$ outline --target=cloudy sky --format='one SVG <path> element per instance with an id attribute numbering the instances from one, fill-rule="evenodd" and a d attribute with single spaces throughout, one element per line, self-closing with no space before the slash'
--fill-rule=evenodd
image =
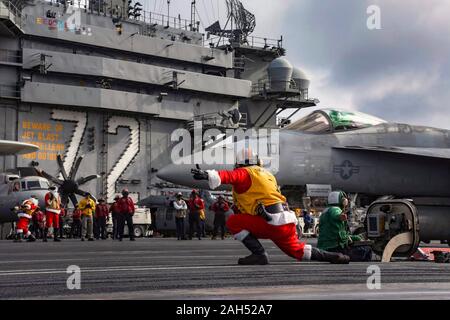
<path id="1" fill-rule="evenodd" d="M 446 0 L 273 0 L 241 0 L 247 9 L 256 14 L 257 28 L 254 34 L 274 38 L 284 35 L 288 58 L 292 64 L 306 71 L 312 80 L 310 96 L 319 98 L 321 107 L 335 107 L 363 111 L 388 120 L 439 127 L 450 129 L 450 1 Z M 203 25 L 208 26 L 219 18 L 224 26 L 226 14 L 224 0 L 197 0 L 197 9 Z M 377 5 L 381 10 L 381 30 L 368 30 L 367 25 L 367 8 L 371 5 Z M 171 16 L 179 12 L 185 17 L 189 17 L 191 0 L 171 0 Z M 145 7 L 153 11 L 167 12 L 167 0 L 146 0 Z"/>

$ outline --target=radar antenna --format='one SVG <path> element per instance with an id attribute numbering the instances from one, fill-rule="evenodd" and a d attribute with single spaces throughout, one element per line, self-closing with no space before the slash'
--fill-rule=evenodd
<path id="1" fill-rule="evenodd" d="M 218 46 L 222 37 L 227 37 L 233 42 L 241 44 L 247 43 L 247 39 L 249 35 L 253 32 L 256 26 L 256 22 L 255 15 L 250 12 L 244 8 L 243 4 L 238 0 L 226 0 L 227 10 L 228 14 L 228 18 L 224 29 L 221 28 L 219 21 L 216 22 L 209 27 L 204 30 L 214 35 L 220 36 L 218 43 Z M 229 30 L 226 29 L 229 24 L 232 24 Z"/>

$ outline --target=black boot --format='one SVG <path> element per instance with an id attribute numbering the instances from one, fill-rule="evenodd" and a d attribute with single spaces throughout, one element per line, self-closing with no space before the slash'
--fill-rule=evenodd
<path id="1" fill-rule="evenodd" d="M 54 240 L 55 242 L 59 242 L 61 241 L 58 237 L 59 228 L 54 228 L 54 233 L 53 231 L 54 235 Z"/>
<path id="2" fill-rule="evenodd" d="M 17 233 L 15 238 L 14 241 L 15 242 L 22 242 L 23 237 L 23 233 Z"/>
<path id="3" fill-rule="evenodd" d="M 269 264 L 268 258 L 266 253 L 263 247 L 259 241 L 253 235 L 249 234 L 242 242 L 246 248 L 250 250 L 252 254 L 244 258 L 240 258 L 238 261 L 238 265 L 265 265 Z"/>
<path id="4" fill-rule="evenodd" d="M 43 242 L 47 242 L 48 230 L 48 228 L 45 228 L 43 234 Z"/>
<path id="5" fill-rule="evenodd" d="M 36 241 L 36 237 L 32 234 L 30 234 L 27 238 L 27 242 L 34 242 Z"/>
<path id="6" fill-rule="evenodd" d="M 311 260 L 327 262 L 329 262 L 333 264 L 349 264 L 350 260 L 350 257 L 341 253 L 328 252 L 328 251 L 317 249 L 319 248 L 312 248 L 311 255 Z"/>

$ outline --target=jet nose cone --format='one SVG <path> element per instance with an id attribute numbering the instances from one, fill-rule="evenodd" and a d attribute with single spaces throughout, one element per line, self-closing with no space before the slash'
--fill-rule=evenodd
<path id="1" fill-rule="evenodd" d="M 159 179 L 171 182 L 175 176 L 173 173 L 174 173 L 175 169 L 176 166 L 172 164 L 170 165 L 168 165 L 158 170 L 157 174 L 156 174 Z"/>
<path id="2" fill-rule="evenodd" d="M 198 181 L 194 180 L 190 170 L 196 167 L 192 165 L 179 165 L 171 164 L 164 167 L 159 170 L 156 175 L 159 179 L 175 184 L 189 187 L 207 189 L 209 184 L 205 181 Z"/>

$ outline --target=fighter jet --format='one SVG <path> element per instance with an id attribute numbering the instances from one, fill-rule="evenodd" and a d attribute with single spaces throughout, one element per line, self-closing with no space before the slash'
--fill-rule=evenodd
<path id="1" fill-rule="evenodd" d="M 329 109 L 315 111 L 279 131 L 279 145 L 269 145 L 269 149 L 279 149 L 279 164 L 275 173 L 279 184 L 284 188 L 314 184 L 331 185 L 334 190 L 343 190 L 349 193 L 356 193 L 374 196 L 389 196 L 399 199 L 414 199 L 416 205 L 421 201 L 426 205 L 419 210 L 421 240 L 450 240 L 450 156 L 450 131 L 436 128 L 389 122 L 363 113 Z M 172 164 L 158 171 L 157 175 L 162 179 L 180 185 L 208 189 L 207 182 L 198 182 L 192 178 L 191 169 L 195 167 L 191 159 L 201 159 L 205 153 L 211 154 L 211 150 L 205 149 L 202 155 L 194 155 L 183 160 L 183 165 Z M 201 169 L 233 169 L 233 163 L 213 165 L 201 164 Z M 226 154 L 236 152 L 233 144 L 220 144 L 215 148 L 223 148 Z M 270 166 L 273 159 L 262 159 L 266 166 Z M 413 223 L 419 231 L 417 218 Z M 405 227 L 398 227 L 398 232 Z"/>
<path id="2" fill-rule="evenodd" d="M 450 131 L 441 129 L 388 122 L 378 118 L 358 112 L 350 112 L 328 109 L 318 110 L 281 130 L 279 137 L 279 145 L 270 148 L 279 148 L 279 164 L 276 176 L 280 186 L 297 186 L 309 184 L 324 184 L 350 192 L 378 195 L 437 197 L 450 197 L 450 171 L 448 166 L 450 158 Z M 183 186 L 208 188 L 207 184 L 202 184 L 192 178 L 190 171 L 195 165 L 180 165 L 172 164 L 158 171 L 158 178 Z M 232 169 L 233 163 L 216 165 L 201 164 L 202 169 Z M 228 153 L 233 153 L 235 147 L 228 145 L 220 145 Z M 266 159 L 264 165 L 269 166 L 272 159 Z M 202 158 L 194 155 L 193 159 Z"/>

